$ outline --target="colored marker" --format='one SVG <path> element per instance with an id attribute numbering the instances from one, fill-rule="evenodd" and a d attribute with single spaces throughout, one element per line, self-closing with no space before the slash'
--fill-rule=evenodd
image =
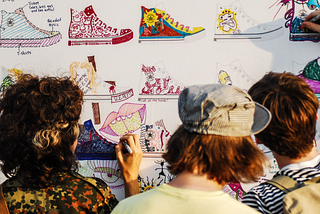
<path id="1" fill-rule="evenodd" d="M 316 16 L 309 20 L 307 21 L 314 23 L 316 23 L 319 19 L 320 21 L 320 14 Z"/>
<path id="2" fill-rule="evenodd" d="M 132 154 L 132 150 L 126 141 L 122 141 L 122 143 L 125 147 L 127 151 L 131 154 Z"/>

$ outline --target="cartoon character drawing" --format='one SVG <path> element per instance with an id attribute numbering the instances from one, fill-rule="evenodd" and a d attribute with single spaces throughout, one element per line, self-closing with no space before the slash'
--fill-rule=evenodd
<path id="1" fill-rule="evenodd" d="M 220 80 L 218 80 L 220 84 L 231 85 L 232 85 L 232 83 L 231 78 L 226 71 L 222 70 L 220 70 L 218 78 Z"/>
<path id="2" fill-rule="evenodd" d="M 225 32 L 230 33 L 231 31 L 235 31 L 237 28 L 237 23 L 235 18 L 236 14 L 229 9 L 225 9 L 225 10 L 221 12 L 223 13 L 219 15 L 219 20 L 218 18 L 220 28 Z"/>

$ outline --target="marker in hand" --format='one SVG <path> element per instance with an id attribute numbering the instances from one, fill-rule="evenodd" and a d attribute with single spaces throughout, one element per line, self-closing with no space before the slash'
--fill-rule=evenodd
<path id="1" fill-rule="evenodd" d="M 132 150 L 126 141 L 122 141 L 122 143 L 125 147 L 127 151 L 131 154 L 132 154 Z"/>

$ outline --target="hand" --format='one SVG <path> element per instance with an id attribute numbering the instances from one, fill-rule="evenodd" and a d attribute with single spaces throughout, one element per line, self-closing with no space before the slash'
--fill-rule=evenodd
<path id="1" fill-rule="evenodd" d="M 316 10 L 310 14 L 306 17 L 304 22 L 301 24 L 301 28 L 307 28 L 314 31 L 320 32 L 320 25 L 316 23 L 309 22 L 308 20 L 309 20 L 314 17 L 320 14 L 320 10 Z"/>
<path id="2" fill-rule="evenodd" d="M 126 134 L 120 138 L 120 141 L 118 145 L 116 145 L 116 153 L 119 166 L 124 178 L 125 184 L 125 196 L 128 197 L 139 193 L 138 175 L 143 153 L 142 152 L 140 145 L 139 136 L 135 134 Z M 124 145 L 120 142 L 125 141 L 126 141 L 130 148 L 131 148 L 132 152 L 132 154 L 128 153 L 125 154 L 121 151 L 126 149 Z"/>

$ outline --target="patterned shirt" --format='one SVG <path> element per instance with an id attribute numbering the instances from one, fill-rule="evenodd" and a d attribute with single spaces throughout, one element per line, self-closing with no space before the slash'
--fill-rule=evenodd
<path id="1" fill-rule="evenodd" d="M 75 172 L 64 172 L 57 175 L 49 187 L 43 188 L 27 186 L 23 186 L 16 178 L 12 178 L 6 181 L 3 185 L 3 190 L 9 211 L 12 214 L 21 213 L 28 214 L 32 213 L 43 214 L 68 214 L 105 213 L 110 213 L 118 203 L 117 199 L 115 197 L 111 192 L 108 186 L 101 180 L 97 178 L 86 178 Z"/>
<path id="2" fill-rule="evenodd" d="M 283 214 L 283 200 L 285 193 L 276 187 L 271 184 L 267 183 L 263 183 L 253 188 L 248 192 L 247 192 L 242 201 L 244 203 L 264 214 Z M 307 167 L 301 168 L 291 167 L 289 166 L 282 169 L 275 174 L 274 177 L 281 175 L 287 176 L 298 182 L 304 182 L 316 177 L 320 176 L 320 164 L 319 160 L 320 156 L 311 161 L 313 162 L 317 161 L 317 164 L 312 167 Z M 292 164 L 293 166 L 296 164 Z"/>

